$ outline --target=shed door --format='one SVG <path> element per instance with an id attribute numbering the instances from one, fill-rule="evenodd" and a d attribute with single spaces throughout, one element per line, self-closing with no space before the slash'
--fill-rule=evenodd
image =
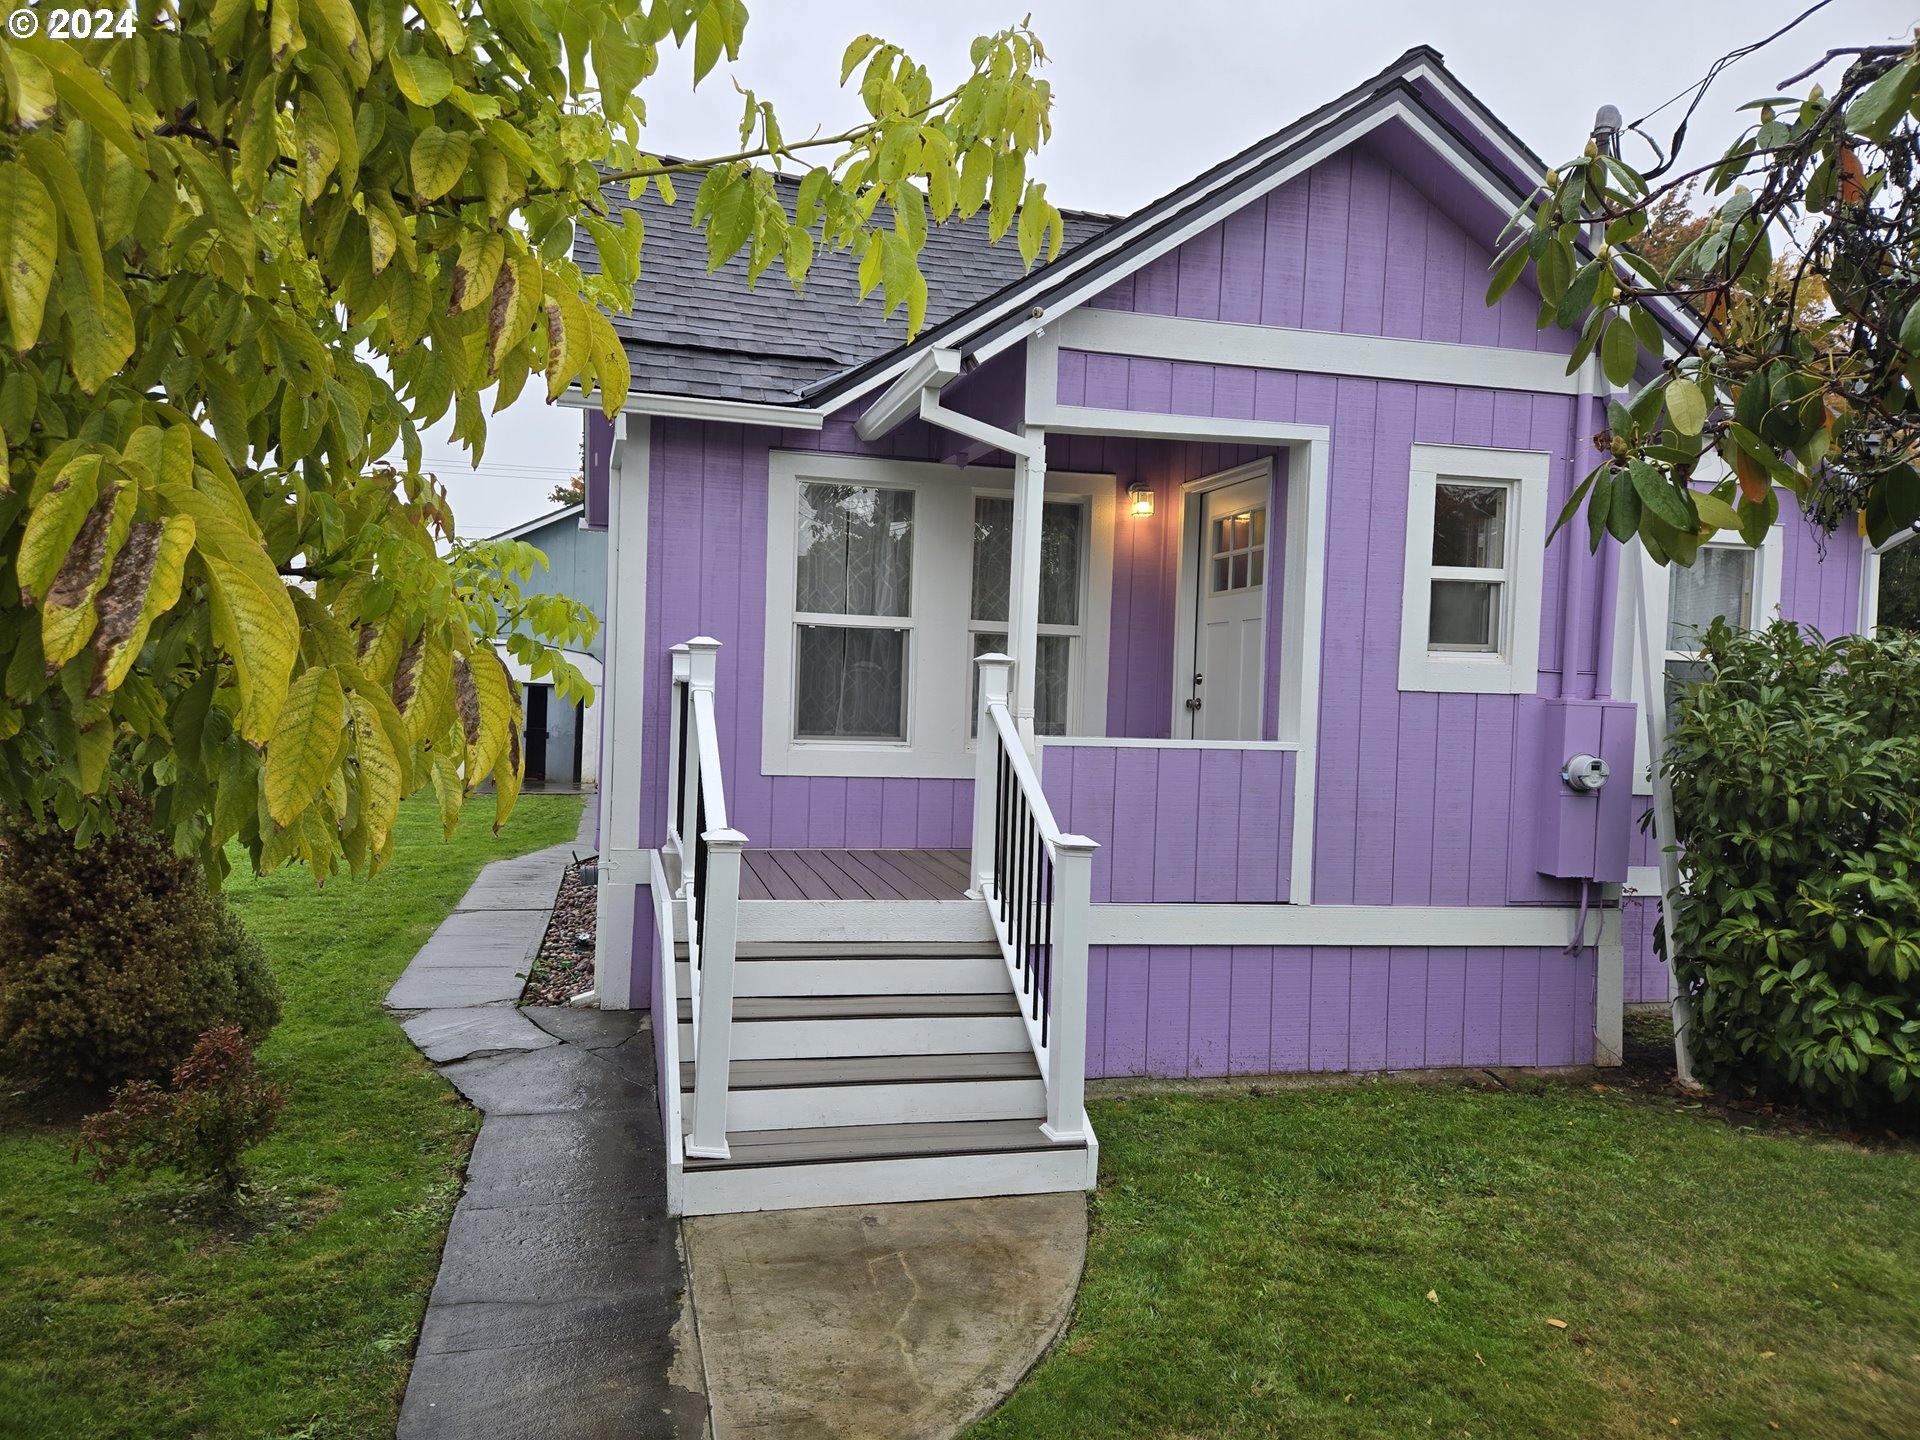
<path id="1" fill-rule="evenodd" d="M 1197 540 L 1195 624 L 1187 705 L 1190 738 L 1225 741 L 1259 740 L 1266 602 L 1269 488 L 1264 476 L 1203 492 Z"/>

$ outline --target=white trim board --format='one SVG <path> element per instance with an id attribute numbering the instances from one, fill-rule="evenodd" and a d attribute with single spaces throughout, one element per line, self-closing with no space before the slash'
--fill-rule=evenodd
<path id="1" fill-rule="evenodd" d="M 603 686 L 599 780 L 599 847 L 604 854 L 639 854 L 642 736 L 645 691 L 647 554 L 650 493 L 650 418 L 633 415 L 623 417 L 624 436 L 617 433 L 609 461 L 606 623 L 610 649 L 605 668 L 610 683 Z M 601 955 L 628 956 L 628 964 L 600 968 L 594 981 L 601 1008 L 612 1010 L 632 1007 L 632 960 L 635 944 L 636 887 L 646 875 L 640 864 L 611 866 L 602 876 L 596 894 L 596 927 Z"/>
<path id="2" fill-rule="evenodd" d="M 1058 747 L 1126 749 L 1269 751 L 1296 752 L 1302 747 L 1294 741 L 1228 741 L 1177 739 L 1151 739 L 1116 737 L 1042 736 L 1037 739 L 1042 749 Z"/>
<path id="3" fill-rule="evenodd" d="M 1553 394 L 1576 394 L 1580 377 L 1565 373 L 1565 357 L 1548 352 L 1203 320 L 1086 308 L 1062 317 L 1052 331 L 1057 349 L 1286 371 Z"/>
<path id="4" fill-rule="evenodd" d="M 1090 944 L 1104 946 L 1307 946 L 1562 947 L 1571 940 L 1580 911 L 1571 907 L 1459 907 L 1220 904 L 1108 904 L 1091 906 Z M 1596 935 L 1592 909 L 1588 913 L 1589 945 L 1618 933 L 1618 911 L 1605 911 Z"/>
<path id="5" fill-rule="evenodd" d="M 828 411 L 799 406 L 792 407 L 757 402 L 630 391 L 622 407 L 625 414 L 654 416 L 764 426 L 803 431 L 820 431 Z M 564 393 L 557 402 L 577 408 L 599 408 L 599 400 L 583 398 L 577 386 Z"/>

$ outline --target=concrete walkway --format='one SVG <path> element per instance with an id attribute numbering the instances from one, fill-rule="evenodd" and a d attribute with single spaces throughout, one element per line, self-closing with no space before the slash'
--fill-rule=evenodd
<path id="1" fill-rule="evenodd" d="M 388 994 L 411 1039 L 484 1115 L 427 1310 L 397 1431 L 402 1440 L 736 1440 L 945 1440 L 994 1407 L 1065 1330 L 1085 1256 L 1086 1204 L 1079 1194 L 792 1211 L 672 1221 L 665 1213 L 665 1172 L 651 1032 L 644 1013 L 515 1006 L 573 847 L 490 864 Z"/>
<path id="2" fill-rule="evenodd" d="M 602 1440 L 705 1436 L 708 1430 L 689 1327 L 681 1323 L 687 1283 L 674 1225 L 664 1212 L 665 1184 L 651 1038 L 644 1013 L 515 1007 L 573 846 L 490 864 L 388 994 L 388 1008 L 407 1012 L 407 1034 L 484 1115 L 428 1306 L 397 1431 L 402 1440 L 491 1440 L 496 1437 Z"/>

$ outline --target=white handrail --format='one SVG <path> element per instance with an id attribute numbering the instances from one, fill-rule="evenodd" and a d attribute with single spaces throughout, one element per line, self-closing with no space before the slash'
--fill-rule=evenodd
<path id="1" fill-rule="evenodd" d="M 1046 1135 L 1062 1143 L 1094 1143 L 1084 1104 L 1091 863 L 1098 844 L 1084 836 L 1060 831 L 1008 707 L 1010 659 L 1000 654 L 979 656 L 980 688 L 972 870 L 975 895 L 984 901 L 1021 1010 L 1022 1018 L 1044 1080 L 1047 1097 Z"/>
<path id="2" fill-rule="evenodd" d="M 677 1013 L 677 948 L 674 920 L 674 903 L 659 852 L 650 852 L 650 889 L 656 938 L 659 948 L 656 1022 L 660 1024 L 661 1068 L 660 1102 L 668 1165 L 677 1165 L 683 1160 Z"/>
<path id="3" fill-rule="evenodd" d="M 692 1122 L 683 1147 L 687 1156 L 728 1159 L 726 1117 L 741 856 L 748 839 L 728 824 L 714 695 L 719 642 L 703 635 L 675 648 L 674 780 L 669 787 L 670 820 L 682 865 L 677 900 L 683 910 L 688 940 L 691 1049 L 694 1067 Z"/>

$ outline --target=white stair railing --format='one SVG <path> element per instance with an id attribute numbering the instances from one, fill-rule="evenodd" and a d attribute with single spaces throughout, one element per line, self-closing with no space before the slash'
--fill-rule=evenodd
<path id="1" fill-rule="evenodd" d="M 1054 819 L 1009 708 L 1010 657 L 990 653 L 977 658 L 980 682 L 972 860 L 976 894 L 986 902 L 1045 1084 L 1047 1103 L 1046 1135 L 1060 1143 L 1092 1143 L 1084 1103 L 1091 862 L 1098 845 L 1087 837 L 1062 833 Z"/>
<path id="2" fill-rule="evenodd" d="M 687 939 L 694 1089 L 691 1129 L 684 1146 L 687 1156 L 728 1159 L 726 1115 L 741 856 L 748 838 L 728 825 L 714 698 L 719 641 L 703 636 L 672 647 L 672 700 L 670 711 L 667 835 L 665 848 L 678 862 L 676 902 Z M 677 1000 L 669 986 L 665 996 L 670 1005 L 655 1023 L 677 1026 Z"/>

